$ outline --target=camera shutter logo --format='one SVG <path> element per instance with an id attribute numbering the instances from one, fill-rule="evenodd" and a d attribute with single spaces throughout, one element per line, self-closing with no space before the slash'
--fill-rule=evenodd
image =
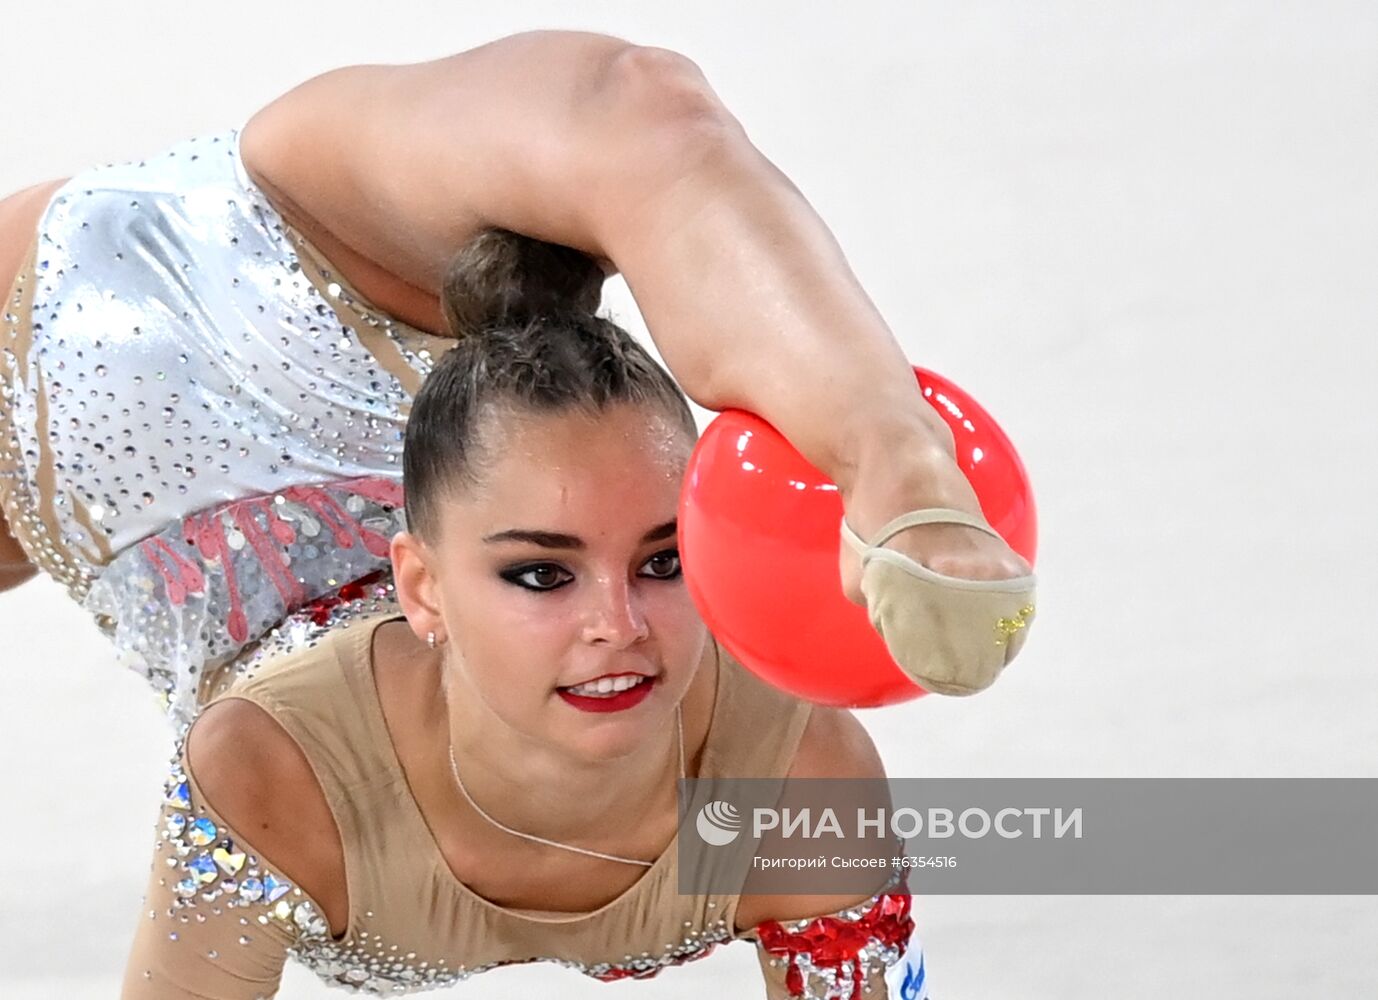
<path id="1" fill-rule="evenodd" d="M 711 846 L 724 846 L 734 841 L 740 832 L 742 823 L 739 811 L 733 804 L 720 800 L 715 800 L 702 807 L 697 817 L 696 826 L 699 836 Z"/>

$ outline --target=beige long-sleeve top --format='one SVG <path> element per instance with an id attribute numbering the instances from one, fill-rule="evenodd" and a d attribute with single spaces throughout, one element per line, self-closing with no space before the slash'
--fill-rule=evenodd
<path id="1" fill-rule="evenodd" d="M 368 615 L 259 665 L 218 696 L 249 699 L 271 715 L 299 744 L 319 781 L 340 832 L 350 901 L 347 927 L 333 939 L 320 906 L 206 803 L 180 742 L 167 783 L 152 870 L 124 984 L 125 1000 L 197 998 L 248 1000 L 275 996 L 289 954 L 328 982 L 366 993 L 390 995 L 446 986 L 504 964 L 551 961 L 604 981 L 654 976 L 665 968 L 705 957 L 719 945 L 743 938 L 756 943 L 767 998 L 845 996 L 843 978 L 869 985 L 868 997 L 925 995 L 886 986 L 923 976 L 905 896 L 881 895 L 848 911 L 825 916 L 830 927 L 875 927 L 847 966 L 814 961 L 816 946 L 804 944 L 808 921 L 772 922 L 740 931 L 734 923 L 740 892 L 689 895 L 677 891 L 678 834 L 640 879 L 613 901 L 589 913 L 541 913 L 503 908 L 470 890 L 449 869 L 413 798 L 387 730 L 369 658 L 373 630 L 397 613 Z M 757 679 L 718 644 L 719 678 L 698 776 L 781 777 L 787 775 L 812 706 Z"/>

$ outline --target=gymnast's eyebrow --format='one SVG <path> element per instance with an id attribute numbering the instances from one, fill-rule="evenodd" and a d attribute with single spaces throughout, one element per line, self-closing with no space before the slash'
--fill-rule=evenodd
<path id="1" fill-rule="evenodd" d="M 587 546 L 585 542 L 577 536 L 563 533 L 526 529 L 510 529 L 483 537 L 483 541 L 490 543 L 513 541 L 529 543 L 548 548 L 557 549 L 584 550 Z M 675 534 L 677 530 L 677 519 L 673 519 L 651 529 L 641 539 L 642 544 L 662 540 Z"/>

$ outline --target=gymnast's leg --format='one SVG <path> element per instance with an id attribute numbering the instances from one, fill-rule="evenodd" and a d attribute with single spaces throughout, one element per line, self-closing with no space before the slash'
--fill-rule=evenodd
<path id="1" fill-rule="evenodd" d="M 496 226 L 594 253 L 622 271 L 664 359 L 689 396 L 708 409 L 741 408 L 760 414 L 839 486 L 848 523 L 866 540 L 899 513 L 922 507 L 952 507 L 981 517 L 976 495 L 953 460 L 950 432 L 922 399 L 900 345 L 852 272 L 835 238 L 796 187 L 754 145 L 690 58 L 592 33 L 541 31 L 512 36 L 442 59 L 414 65 L 346 67 L 312 79 L 262 109 L 244 129 L 245 165 L 298 227 L 319 237 L 344 265 L 360 257 L 356 287 L 386 262 L 394 314 L 412 301 L 397 288 L 411 289 L 418 320 L 439 324 L 437 290 L 447 259 L 483 226 Z M 887 545 L 947 575 L 1000 580 L 1028 573 L 1028 565 L 1000 539 L 963 524 L 909 526 Z M 861 604 L 857 560 L 838 538 L 845 591 Z"/>
<path id="2" fill-rule="evenodd" d="M 854 275 L 833 235 L 797 188 L 751 144 L 729 117 L 722 124 L 655 199 L 644 200 L 636 216 L 617 227 L 612 253 L 635 296 L 660 352 L 688 395 L 707 409 L 741 408 L 762 416 L 839 486 L 848 523 L 866 540 L 898 513 L 921 507 L 951 507 L 983 517 L 975 492 L 954 461 L 952 433 L 920 395 L 909 363 L 887 324 Z M 976 579 L 1003 579 L 1030 573 L 1028 564 L 1001 540 L 963 525 L 934 523 L 902 530 L 887 546 L 945 574 Z M 840 566 L 848 599 L 862 603 L 856 555 L 843 545 Z"/>

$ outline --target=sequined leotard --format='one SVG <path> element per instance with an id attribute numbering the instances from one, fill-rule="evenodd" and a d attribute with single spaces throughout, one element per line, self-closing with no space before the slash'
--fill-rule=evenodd
<path id="1" fill-rule="evenodd" d="M 33 563 L 57 579 L 94 614 L 125 662 L 151 680 L 176 722 L 187 723 L 217 670 L 297 606 L 386 566 L 387 539 L 399 528 L 402 433 L 412 397 L 436 357 L 453 343 L 403 325 L 368 305 L 277 212 L 244 170 L 236 131 L 190 139 L 144 161 L 101 167 L 78 174 L 53 195 L 0 315 L 0 495 L 8 523 Z"/>
<path id="2" fill-rule="evenodd" d="M 377 625 L 399 617 L 395 606 L 364 600 L 332 609 L 331 620 L 317 626 L 304 617 L 280 630 L 287 653 L 260 648 L 246 672 L 221 696 L 247 698 L 272 715 L 301 747 L 319 780 L 340 832 L 349 884 L 349 916 L 341 938 L 332 938 L 319 905 L 290 881 L 206 803 L 180 746 L 170 775 L 145 907 L 127 973 L 125 998 L 193 996 L 238 1000 L 273 995 L 289 952 L 328 982 L 381 995 L 445 986 L 500 965 L 540 961 L 558 963 L 603 981 L 654 976 L 665 968 L 705 957 L 719 945 L 743 938 L 755 943 L 768 998 L 926 997 L 923 965 L 906 894 L 886 888 L 846 911 L 788 923 L 770 921 L 739 931 L 734 924 L 739 894 L 677 892 L 677 838 L 629 890 L 591 913 L 561 914 L 505 909 L 476 894 L 454 876 L 429 831 L 392 747 L 373 678 L 370 650 Z M 697 778 L 703 782 L 716 776 L 780 778 L 787 774 L 812 706 L 763 683 L 717 645 L 719 667 L 712 716 Z"/>
<path id="3" fill-rule="evenodd" d="M 378 994 L 440 986 L 499 964 L 548 959 L 608 980 L 652 974 L 738 936 L 757 941 L 769 997 L 894 996 L 922 1000 L 924 971 L 906 895 L 885 894 L 846 912 L 734 932 L 735 896 L 682 896 L 665 890 L 674 859 L 664 858 L 627 893 L 595 913 L 555 923 L 500 910 L 446 876 L 405 800 L 394 810 L 401 784 L 372 703 L 342 696 L 358 689 L 358 660 L 327 658 L 361 634 L 336 628 L 388 598 L 386 542 L 402 526 L 400 481 L 403 428 L 413 395 L 448 341 L 408 327 L 372 307 L 279 215 L 243 169 L 236 130 L 186 141 L 149 160 L 79 173 L 53 196 L 0 314 L 0 498 L 9 526 L 34 564 L 65 584 L 111 637 L 120 656 L 158 689 L 180 735 L 128 995 L 170 997 L 178 980 L 196 995 L 234 999 L 273 995 L 282 956 L 290 950 L 332 983 Z M 307 752 L 347 744 L 323 773 L 338 783 L 357 776 L 357 799 L 337 795 L 331 805 L 364 880 L 351 893 L 350 925 L 343 940 L 331 940 L 318 906 L 204 803 L 181 752 L 188 727 L 209 700 L 229 692 L 277 708 L 292 703 Z M 799 704 L 736 668 L 726 671 L 704 764 L 725 774 L 784 773 L 805 714 Z M 417 852 L 379 852 L 384 835 L 418 844 Z M 285 678 L 330 678 L 337 683 L 295 689 Z M 301 704 L 292 699 L 310 688 L 321 695 Z"/>

